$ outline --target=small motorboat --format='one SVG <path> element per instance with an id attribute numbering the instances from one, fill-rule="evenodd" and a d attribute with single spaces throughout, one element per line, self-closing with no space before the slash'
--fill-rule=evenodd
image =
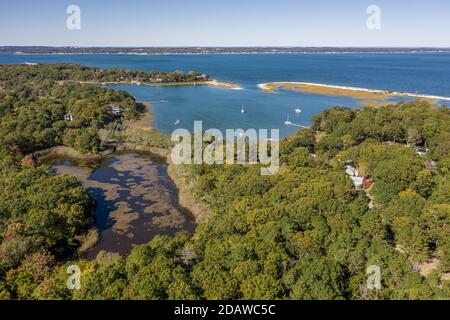
<path id="1" fill-rule="evenodd" d="M 243 106 L 242 104 L 241 111 L 242 114 L 245 113 L 244 106 L 244 104 Z"/>
<path id="2" fill-rule="evenodd" d="M 303 111 L 299 108 L 296 108 L 295 111 L 296 113 L 300 113 Z"/>
<path id="3" fill-rule="evenodd" d="M 180 120 L 176 120 L 174 123 L 175 126 L 179 125 L 181 122 Z"/>

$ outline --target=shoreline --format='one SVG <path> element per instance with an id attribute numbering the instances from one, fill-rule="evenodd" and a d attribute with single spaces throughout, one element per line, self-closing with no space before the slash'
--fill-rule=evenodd
<path id="1" fill-rule="evenodd" d="M 267 83 L 262 83 L 257 85 L 262 91 L 269 92 L 275 92 L 282 88 L 288 90 L 310 93 L 334 95 L 338 95 L 362 99 L 379 99 L 383 100 L 394 97 L 407 97 L 423 99 L 450 101 L 450 97 L 404 92 L 400 92 L 376 89 L 347 86 L 330 85 L 317 83 L 303 82 L 271 82 Z M 329 94 L 333 89 L 335 94 Z"/>
<path id="2" fill-rule="evenodd" d="M 431 48 L 427 50 L 423 48 L 418 48 L 414 50 L 401 50 L 401 48 L 394 48 L 398 50 L 391 51 L 387 50 L 345 50 L 341 51 L 337 50 L 322 51 L 306 50 L 299 50 L 272 51 L 268 50 L 259 52 L 253 51 L 247 51 L 235 52 L 231 51 L 217 52 L 210 51 L 200 52 L 130 52 L 123 51 L 113 52 L 44 52 L 40 53 L 36 52 L 6 51 L 2 51 L 1 53 L 20 56 L 55 55 L 125 55 L 148 56 L 158 56 L 174 55 L 172 56 L 185 55 L 296 55 L 335 54 L 413 54 L 424 54 L 429 53 L 433 54 L 446 53 L 450 53 L 450 48 Z M 336 49 L 340 49 L 337 46 Z"/>
<path id="3" fill-rule="evenodd" d="M 218 87 L 233 90 L 242 90 L 243 88 L 236 83 L 228 82 L 222 82 L 214 79 L 209 81 L 189 82 L 169 82 L 155 83 L 151 82 L 125 81 L 112 81 L 108 82 L 88 81 L 83 81 L 65 80 L 60 82 L 79 83 L 79 84 L 98 85 L 102 86 L 109 85 L 125 85 L 148 86 L 157 86 L 161 87 L 168 86 L 166 87 L 187 86 L 203 86 Z"/>

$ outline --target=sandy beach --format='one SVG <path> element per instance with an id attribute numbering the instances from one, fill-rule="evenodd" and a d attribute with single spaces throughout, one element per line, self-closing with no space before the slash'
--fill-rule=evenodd
<path id="1" fill-rule="evenodd" d="M 275 92 L 282 88 L 287 90 L 310 93 L 343 96 L 361 99 L 374 100 L 372 99 L 383 100 L 394 97 L 408 97 L 421 99 L 436 100 L 450 101 L 450 97 L 439 96 L 423 94 L 391 91 L 374 89 L 363 88 L 346 86 L 330 85 L 316 83 L 302 82 L 273 82 L 267 83 L 258 84 L 258 87 L 262 90 L 268 92 Z"/>

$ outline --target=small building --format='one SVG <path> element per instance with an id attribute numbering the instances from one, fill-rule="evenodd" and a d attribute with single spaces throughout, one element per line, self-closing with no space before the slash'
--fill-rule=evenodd
<path id="1" fill-rule="evenodd" d="M 111 113 L 115 116 L 120 116 L 122 115 L 122 111 L 121 107 L 115 104 L 110 104 L 109 106 Z"/>
<path id="2" fill-rule="evenodd" d="M 152 78 L 151 77 L 150 82 L 155 83 L 162 83 L 163 81 L 163 79 L 161 78 Z"/>
<path id="3" fill-rule="evenodd" d="M 363 183 L 362 188 L 365 188 L 363 189 L 370 187 L 374 182 L 374 180 L 369 178 L 370 179 L 365 178 L 367 179 L 364 179 Z"/>
<path id="4" fill-rule="evenodd" d="M 74 115 L 70 112 L 68 113 L 64 116 L 64 120 L 70 122 L 74 121 Z"/>
<path id="5" fill-rule="evenodd" d="M 360 176 L 358 170 L 354 167 L 350 165 L 346 165 L 348 166 L 345 166 L 345 171 L 350 177 L 353 182 L 354 185 L 357 190 L 361 190 L 373 184 L 375 182 L 371 179 L 368 179 L 364 177 Z"/>
<path id="6" fill-rule="evenodd" d="M 349 177 L 351 178 L 354 184 L 356 189 L 359 190 L 361 190 L 363 187 L 364 182 L 364 178 L 363 177 L 355 176 L 354 176 Z"/>
<path id="7" fill-rule="evenodd" d="M 209 79 L 209 76 L 206 74 L 202 74 L 196 77 L 197 82 L 198 81 L 205 81 Z"/>
<path id="8" fill-rule="evenodd" d="M 358 176 L 358 172 L 357 169 L 350 165 L 347 165 L 345 168 L 346 173 L 350 176 Z"/>
<path id="9" fill-rule="evenodd" d="M 425 155 L 427 154 L 429 150 L 425 147 L 416 147 L 416 154 L 421 155 Z"/>

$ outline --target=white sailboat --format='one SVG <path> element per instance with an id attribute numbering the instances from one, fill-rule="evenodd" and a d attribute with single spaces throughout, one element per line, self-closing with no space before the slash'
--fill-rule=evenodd
<path id="1" fill-rule="evenodd" d="M 283 123 L 288 126 L 292 124 L 292 123 L 289 119 L 289 113 L 287 116 L 287 120 Z"/>

